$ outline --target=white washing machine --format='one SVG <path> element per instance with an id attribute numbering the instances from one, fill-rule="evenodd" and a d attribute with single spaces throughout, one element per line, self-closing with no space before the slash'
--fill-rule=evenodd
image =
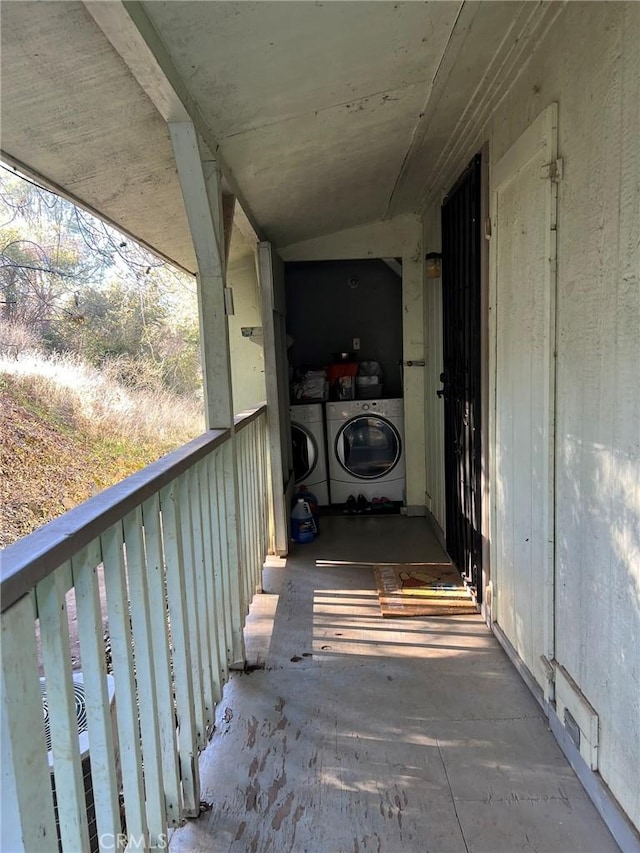
<path id="1" fill-rule="evenodd" d="M 363 494 L 369 501 L 376 497 L 386 497 L 392 501 L 405 501 L 404 412 L 403 399 L 375 400 L 371 399 L 326 403 L 326 410 L 330 490 L 332 502 L 336 504 L 345 503 L 349 495 Z"/>
<path id="2" fill-rule="evenodd" d="M 317 497 L 320 506 L 327 506 L 329 502 L 326 451 L 325 427 L 322 402 L 313 404 L 290 406 L 293 460 L 295 481 L 296 485 L 303 484 Z"/>

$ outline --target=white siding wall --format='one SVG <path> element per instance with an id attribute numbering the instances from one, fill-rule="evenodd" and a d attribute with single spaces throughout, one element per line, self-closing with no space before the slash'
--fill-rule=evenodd
<path id="1" fill-rule="evenodd" d="M 550 102 L 559 103 L 559 154 L 564 160 L 564 176 L 558 190 L 558 216 L 556 572 L 556 655 L 600 717 L 599 770 L 604 780 L 636 825 L 640 825 L 640 564 L 640 170 L 640 3 L 571 3 L 566 6 L 485 128 L 460 159 L 460 170 L 485 140 L 489 140 L 491 164 L 495 164 Z M 427 218 L 439 216 L 437 207 Z"/>
<path id="2" fill-rule="evenodd" d="M 262 323 L 255 261 L 253 255 L 249 253 L 230 266 L 227 273 L 227 284 L 233 291 L 235 315 L 229 318 L 229 323 L 234 411 L 238 413 L 265 400 L 264 358 L 262 345 L 242 336 L 241 327 L 260 327 Z"/>

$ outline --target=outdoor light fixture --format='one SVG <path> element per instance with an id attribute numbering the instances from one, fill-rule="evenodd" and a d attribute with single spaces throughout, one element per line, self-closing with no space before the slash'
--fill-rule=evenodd
<path id="1" fill-rule="evenodd" d="M 442 269 L 442 253 L 430 252 L 425 255 L 426 267 L 426 278 L 433 279 L 440 278 Z"/>

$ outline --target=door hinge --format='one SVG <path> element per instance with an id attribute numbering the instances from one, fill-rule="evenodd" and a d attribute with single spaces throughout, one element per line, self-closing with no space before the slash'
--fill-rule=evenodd
<path id="1" fill-rule="evenodd" d="M 563 159 L 559 158 L 542 166 L 540 170 L 540 177 L 543 179 L 550 179 L 554 182 L 557 183 L 563 179 Z"/>
<path id="2" fill-rule="evenodd" d="M 484 222 L 484 237 L 486 240 L 490 240 L 492 233 L 492 228 L 491 221 L 490 217 L 487 217 Z"/>

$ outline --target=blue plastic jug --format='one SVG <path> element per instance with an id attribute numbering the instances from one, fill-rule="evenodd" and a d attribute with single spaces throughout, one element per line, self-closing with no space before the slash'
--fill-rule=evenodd
<path id="1" fill-rule="evenodd" d="M 305 544 L 313 541 L 315 532 L 315 526 L 312 513 L 307 502 L 300 496 L 296 502 L 291 514 L 291 528 L 293 541 L 299 544 Z"/>
<path id="2" fill-rule="evenodd" d="M 294 500 L 294 505 L 298 498 L 302 498 L 307 504 L 311 512 L 315 526 L 314 535 L 318 534 L 320 529 L 318 505 L 318 498 L 311 492 L 309 490 L 305 484 L 299 484 Z"/>

